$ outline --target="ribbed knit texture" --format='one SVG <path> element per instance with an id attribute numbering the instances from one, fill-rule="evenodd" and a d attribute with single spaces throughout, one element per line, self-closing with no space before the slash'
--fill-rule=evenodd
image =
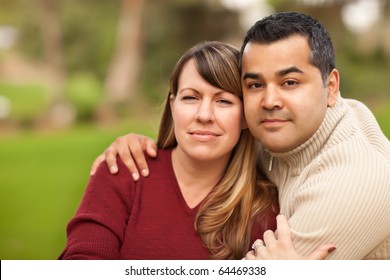
<path id="1" fill-rule="evenodd" d="M 263 150 L 261 154 L 262 166 L 269 177 L 278 187 L 281 212 L 287 216 L 292 232 L 293 240 L 298 252 L 307 254 L 321 244 L 332 243 L 336 245 L 336 250 L 330 255 L 329 259 L 390 259 L 390 142 L 383 134 L 373 115 L 366 106 L 355 100 L 344 99 L 339 97 L 335 106 L 328 109 L 324 121 L 316 133 L 309 140 L 290 152 L 284 153 L 274 153 Z M 267 171 L 272 156 L 272 169 Z"/>
<path id="2" fill-rule="evenodd" d="M 118 159 L 119 173 L 115 176 L 110 174 L 105 162 L 100 165 L 95 175 L 91 178 L 77 213 L 67 226 L 67 244 L 59 259 L 197 259 L 208 259 L 210 254 L 194 231 L 194 219 L 200 205 L 192 209 L 188 207 L 182 195 L 173 170 L 171 159 L 171 150 L 160 150 L 156 159 L 147 158 L 148 165 L 151 171 L 149 176 L 134 183 L 132 178 L 126 166 Z M 257 238 L 261 238 L 265 229 L 257 222 L 253 227 L 252 234 L 252 242 Z M 275 213 L 271 212 L 266 218 L 270 229 L 275 229 Z"/>

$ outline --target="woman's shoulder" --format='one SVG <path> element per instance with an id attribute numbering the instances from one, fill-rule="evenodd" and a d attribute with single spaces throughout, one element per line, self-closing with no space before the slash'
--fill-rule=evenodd
<path id="1" fill-rule="evenodd" d="M 156 157 L 150 157 L 145 151 L 144 153 L 145 159 L 147 164 L 150 169 L 157 165 L 159 166 L 163 164 L 163 165 L 167 165 L 172 162 L 171 161 L 171 157 L 172 149 L 159 149 Z M 124 162 L 120 157 L 118 154 L 116 158 L 117 159 L 118 171 L 117 175 L 120 177 L 126 177 L 131 176 L 130 170 L 128 168 Z M 107 166 L 106 162 L 102 162 L 97 170 L 101 169 L 100 171 L 106 174 L 110 174 L 110 172 Z"/>
<path id="2" fill-rule="evenodd" d="M 158 149 L 156 157 L 151 157 L 146 154 L 146 152 L 144 153 L 145 155 L 145 159 L 150 169 L 155 166 L 170 166 L 172 161 L 171 157 L 172 153 L 172 149 Z"/>
<path id="3" fill-rule="evenodd" d="M 149 156 L 145 153 L 146 160 L 153 161 L 159 160 L 162 161 L 170 160 L 171 159 L 171 155 L 173 150 L 172 148 L 167 148 L 169 149 L 158 149 L 157 152 L 157 157 L 154 158 Z"/>

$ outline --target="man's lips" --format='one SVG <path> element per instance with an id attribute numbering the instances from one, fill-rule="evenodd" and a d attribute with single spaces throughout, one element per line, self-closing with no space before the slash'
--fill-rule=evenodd
<path id="1" fill-rule="evenodd" d="M 279 127 L 289 121 L 286 119 L 264 119 L 262 120 L 261 120 L 260 124 L 265 127 L 271 128 L 275 128 Z"/>
<path id="2" fill-rule="evenodd" d="M 282 123 L 288 121 L 285 119 L 264 119 L 260 121 L 262 122 L 260 123 L 271 123 L 269 124 L 276 123 Z"/>

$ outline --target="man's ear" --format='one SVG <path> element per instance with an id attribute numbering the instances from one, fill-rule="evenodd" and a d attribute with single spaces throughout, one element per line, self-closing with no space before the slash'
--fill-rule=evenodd
<path id="1" fill-rule="evenodd" d="M 328 107 L 332 107 L 335 105 L 337 98 L 338 97 L 340 93 L 339 88 L 340 78 L 339 73 L 337 69 L 333 69 L 329 75 L 328 78 L 327 83 L 327 87 L 328 101 L 327 103 Z"/>

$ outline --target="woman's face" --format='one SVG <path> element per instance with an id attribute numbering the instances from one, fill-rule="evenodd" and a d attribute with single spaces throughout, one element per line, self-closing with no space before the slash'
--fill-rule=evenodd
<path id="1" fill-rule="evenodd" d="M 178 89 L 176 97 L 171 96 L 170 103 L 174 124 L 175 137 L 178 143 L 177 149 L 183 152 L 195 160 L 210 161 L 225 158 L 228 160 L 233 149 L 237 143 L 241 133 L 241 129 L 246 127 L 243 115 L 243 110 L 242 103 L 239 97 L 233 94 L 213 86 L 204 80 L 197 71 L 194 61 L 190 59 L 183 68 L 178 83 Z"/>

